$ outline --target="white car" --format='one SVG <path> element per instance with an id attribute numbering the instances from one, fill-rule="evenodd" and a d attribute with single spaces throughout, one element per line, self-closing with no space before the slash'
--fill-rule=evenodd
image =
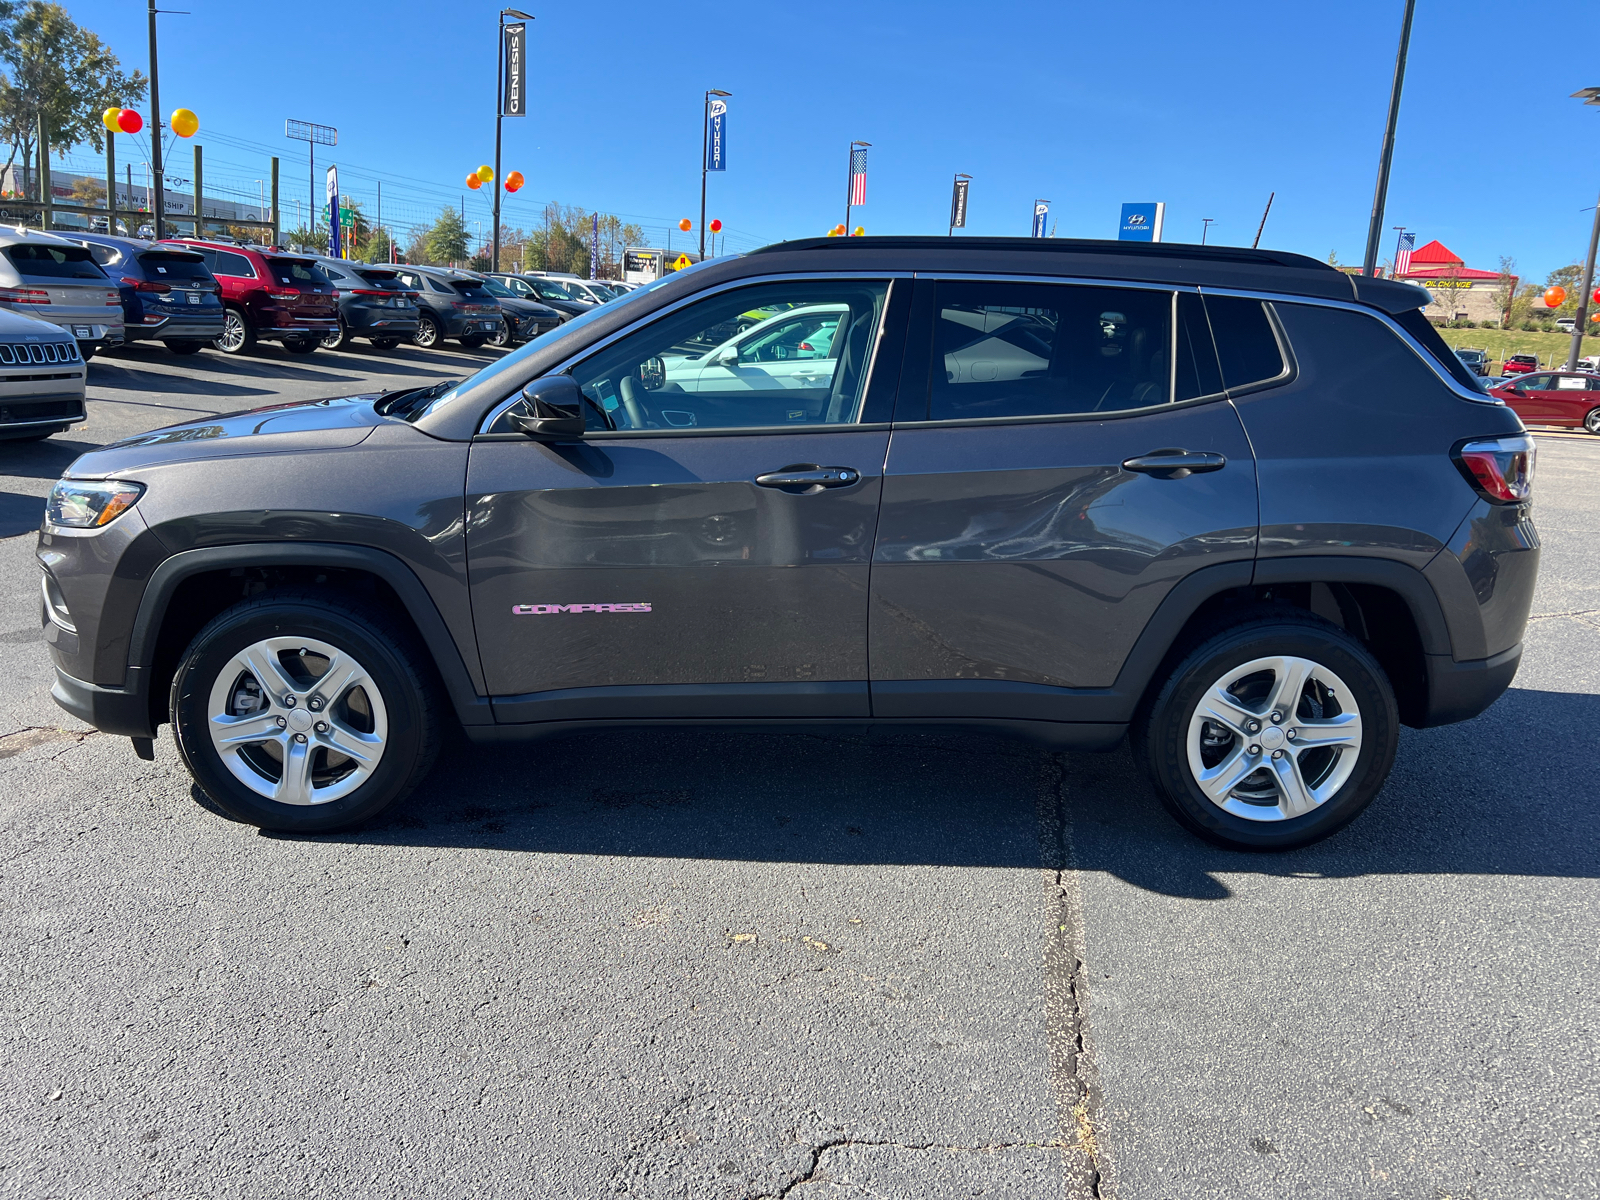
<path id="1" fill-rule="evenodd" d="M 835 361 L 832 344 L 840 322 L 848 312 L 846 304 L 806 306 L 789 310 L 760 321 L 702 355 L 665 358 L 665 380 L 686 392 L 712 391 L 722 393 L 744 389 L 767 392 L 790 389 L 823 389 L 831 387 Z"/>
<path id="2" fill-rule="evenodd" d="M 74 336 L 47 320 L 0 309 L 0 441 L 38 441 L 86 419 L 85 402 L 86 368 Z"/>

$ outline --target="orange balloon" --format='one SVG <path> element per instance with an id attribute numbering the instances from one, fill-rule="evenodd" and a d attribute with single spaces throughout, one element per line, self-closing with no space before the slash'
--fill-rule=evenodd
<path id="1" fill-rule="evenodd" d="M 521 172 L 517 171 L 511 171 L 507 176 L 504 182 L 504 186 L 508 192 L 515 192 L 525 185 L 525 179 Z"/>
<path id="2" fill-rule="evenodd" d="M 686 232 L 690 231 L 692 228 L 692 223 L 689 218 L 684 218 L 677 224 L 681 231 Z"/>
<path id="3" fill-rule="evenodd" d="M 1600 322 L 1600 312 L 1596 312 L 1591 314 L 1589 318 L 1591 322 Z"/>
<path id="4" fill-rule="evenodd" d="M 473 173 L 468 175 L 465 181 L 466 185 L 469 189 L 476 190 L 480 188 L 483 182 L 477 174 Z"/>
<path id="5" fill-rule="evenodd" d="M 1563 304 L 1566 298 L 1566 292 L 1564 288 L 1557 286 L 1552 286 L 1546 290 L 1543 297 L 1546 307 L 1551 309 L 1558 308 Z"/>

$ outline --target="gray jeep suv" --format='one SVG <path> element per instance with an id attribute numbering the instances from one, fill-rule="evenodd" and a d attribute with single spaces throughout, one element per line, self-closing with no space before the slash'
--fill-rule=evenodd
<path id="1" fill-rule="evenodd" d="M 203 791 L 238 819 L 285 831 L 328 831 L 369 819 L 425 776 L 447 721 L 482 743 L 649 722 L 908 723 L 1005 729 L 1074 750 L 1132 743 L 1174 816 L 1198 834 L 1235 847 L 1280 848 L 1312 842 L 1349 822 L 1384 785 L 1403 724 L 1423 728 L 1476 716 L 1516 673 L 1539 558 L 1529 501 L 1534 448 L 1515 414 L 1483 392 L 1422 316 L 1423 289 L 1346 275 L 1300 255 L 1237 249 L 1059 240 L 887 238 L 803 240 L 697 265 L 574 319 L 465 379 L 193 421 L 106 446 L 77 460 L 52 492 L 39 541 L 44 619 L 60 705 L 147 755 L 164 720 Z"/>

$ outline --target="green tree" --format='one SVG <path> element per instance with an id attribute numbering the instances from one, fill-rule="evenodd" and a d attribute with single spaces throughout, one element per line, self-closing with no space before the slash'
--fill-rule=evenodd
<path id="1" fill-rule="evenodd" d="M 1501 256 L 1496 289 L 1491 296 L 1502 326 L 1509 328 L 1516 317 L 1515 310 L 1517 302 L 1516 288 L 1517 280 L 1517 270 L 1514 258 L 1507 256 Z"/>
<path id="2" fill-rule="evenodd" d="M 425 241 L 426 251 L 431 261 L 441 264 L 459 263 L 467 260 L 469 249 L 468 232 L 457 209 L 446 206 L 426 234 Z"/>
<path id="3" fill-rule="evenodd" d="M 117 57 L 95 34 L 76 25 L 61 5 L 37 0 L 0 0 L 0 133 L 9 147 L 8 170 L 22 158 L 25 176 L 34 155 L 41 122 L 53 150 L 65 150 L 87 141 L 97 151 L 103 149 L 105 130 L 100 117 L 106 107 L 134 104 L 145 98 L 149 85 L 141 72 L 124 73 Z"/>
<path id="4" fill-rule="evenodd" d="M 373 229 L 370 235 L 362 245 L 360 255 L 363 261 L 370 263 L 388 262 L 391 256 L 391 239 L 386 229 L 380 226 Z"/>

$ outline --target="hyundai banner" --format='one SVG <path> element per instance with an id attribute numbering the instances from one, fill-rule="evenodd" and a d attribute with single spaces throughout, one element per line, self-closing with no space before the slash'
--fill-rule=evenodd
<path id="1" fill-rule="evenodd" d="M 502 98 L 501 116 L 525 116 L 525 103 L 527 80 L 525 52 L 525 24 L 503 25 L 503 70 L 504 90 Z"/>
<path id="2" fill-rule="evenodd" d="M 726 166 L 725 157 L 725 146 L 727 105 L 725 99 L 713 97 L 709 103 L 707 113 L 706 155 L 705 170 L 710 171 L 724 171 Z"/>
<path id="3" fill-rule="evenodd" d="M 1162 227 L 1164 216 L 1164 202 L 1126 203 L 1122 206 L 1117 240 L 1147 241 L 1158 242 L 1162 240 Z"/>
<path id="4" fill-rule="evenodd" d="M 327 168 L 326 181 L 326 192 L 327 210 L 329 214 L 328 229 L 328 257 L 337 259 L 341 257 L 341 222 L 339 214 L 339 191 L 336 165 Z"/>
<path id="5" fill-rule="evenodd" d="M 1031 236 L 1035 238 L 1042 238 L 1046 236 L 1049 211 L 1049 201 L 1036 201 L 1034 208 L 1032 230 Z"/>

